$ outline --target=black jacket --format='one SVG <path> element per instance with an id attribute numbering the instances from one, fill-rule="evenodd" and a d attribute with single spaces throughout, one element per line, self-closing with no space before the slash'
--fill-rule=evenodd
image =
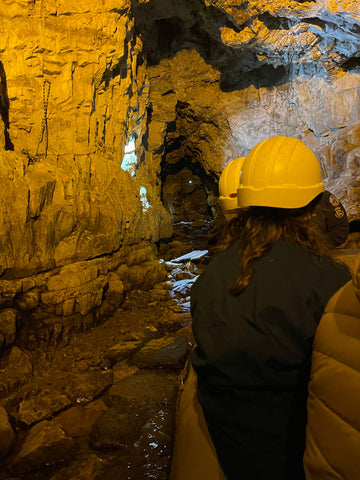
<path id="1" fill-rule="evenodd" d="M 347 240 L 349 233 L 349 225 L 347 215 L 345 209 L 339 200 L 332 194 L 328 191 L 325 190 L 321 195 L 318 203 L 315 208 L 313 219 L 320 229 L 327 237 L 330 247 L 335 247 L 341 245 Z"/>
<path id="2" fill-rule="evenodd" d="M 334 292 L 351 279 L 347 268 L 326 258 L 320 261 L 297 246 L 280 240 L 269 253 L 255 263 L 253 278 L 247 288 L 238 296 L 232 296 L 228 291 L 238 274 L 239 264 L 236 245 L 214 259 L 192 287 L 192 301 L 193 330 L 197 346 L 192 356 L 192 363 L 198 375 L 198 396 L 222 467 L 229 480 L 295 480 L 304 478 L 302 463 L 306 417 L 306 402 L 312 344 L 314 333 L 327 302 Z"/>

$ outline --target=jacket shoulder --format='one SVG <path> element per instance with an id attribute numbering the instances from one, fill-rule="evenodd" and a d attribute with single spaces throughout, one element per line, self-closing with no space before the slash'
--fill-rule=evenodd
<path id="1" fill-rule="evenodd" d="M 360 402 L 360 301 L 355 292 L 352 282 L 348 283 L 335 293 L 328 303 L 315 335 L 312 360 L 311 378 L 309 386 L 307 439 L 304 463 L 308 480 L 319 480 L 324 478 L 357 479 L 360 469 L 360 458 L 358 451 L 360 440 L 360 423 L 358 406 Z M 334 472 L 341 472 L 341 476 L 336 476 Z"/>

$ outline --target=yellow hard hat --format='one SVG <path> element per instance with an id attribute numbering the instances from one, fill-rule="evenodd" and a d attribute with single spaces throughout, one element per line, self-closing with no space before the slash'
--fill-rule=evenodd
<path id="1" fill-rule="evenodd" d="M 241 169 L 246 158 L 247 157 L 238 157 L 226 165 L 221 174 L 219 182 L 219 201 L 221 208 L 225 211 L 230 211 L 238 208 L 237 193 L 237 189 L 239 186 Z"/>
<path id="2" fill-rule="evenodd" d="M 306 205 L 324 190 L 324 185 L 321 180 L 321 171 L 319 162 L 313 152 L 298 139 L 291 137 L 277 136 L 261 142 L 251 150 L 241 171 L 240 184 L 237 190 L 238 207 L 259 206 L 282 208 L 299 208 Z"/>

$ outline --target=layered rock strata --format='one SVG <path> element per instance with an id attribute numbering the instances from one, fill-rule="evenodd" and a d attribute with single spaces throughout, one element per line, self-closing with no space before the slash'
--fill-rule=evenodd
<path id="1" fill-rule="evenodd" d="M 151 191 L 145 178 L 143 183 L 131 172 L 125 159 L 130 139 L 140 142 L 147 120 L 148 88 L 144 63 L 141 59 L 142 40 L 134 33 L 130 1 L 111 1 L 101 3 L 61 0 L 42 2 L 5 0 L 0 6 L 0 179 L 2 187 L 0 194 L 0 337 L 3 348 L 13 344 L 16 338 L 27 345 L 65 339 L 75 330 L 85 330 L 105 318 L 121 304 L 124 294 L 131 288 L 151 288 L 165 278 L 164 268 L 157 258 L 154 242 L 172 234 L 171 218 L 159 200 L 160 189 Z"/>

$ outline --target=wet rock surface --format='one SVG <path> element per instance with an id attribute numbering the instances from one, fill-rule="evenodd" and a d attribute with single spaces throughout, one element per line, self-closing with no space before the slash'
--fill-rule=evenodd
<path id="1" fill-rule="evenodd" d="M 63 462 L 72 457 L 74 453 L 74 442 L 72 438 L 68 437 L 61 427 L 52 421 L 48 422 L 44 421 L 31 428 L 20 449 L 16 452 L 14 456 L 9 459 L 7 463 L 10 471 L 19 474 L 40 468 L 45 465 L 47 466 Z"/>
<path id="2" fill-rule="evenodd" d="M 190 288 L 209 260 L 208 241 L 211 222 L 199 227 L 190 222 L 182 222 L 174 226 L 175 235 L 172 240 L 158 245 L 158 253 L 166 273 L 166 279 L 147 290 L 133 289 L 125 292 L 121 304 L 104 324 L 95 326 L 87 332 L 76 332 L 69 336 L 66 342 L 29 349 L 15 345 L 9 347 L 2 358 L 0 366 L 0 480 L 70 480 L 169 479 L 179 376 L 194 342 L 191 329 L 190 302 Z M 344 248 L 359 248 L 358 232 L 353 232 Z M 129 264 L 139 259 L 129 259 Z"/>
<path id="3" fill-rule="evenodd" d="M 133 289 L 125 292 L 115 284 L 110 291 L 113 304 L 120 295 L 119 306 L 105 323 L 95 326 L 90 331 L 71 334 L 65 342 L 29 349 L 15 345 L 9 346 L 1 360 L 0 379 L 0 453 L 1 457 L 0 480 L 32 480 L 105 479 L 112 480 L 123 478 L 136 480 L 150 478 L 167 480 L 170 467 L 179 373 L 184 366 L 193 342 L 190 324 L 189 301 L 186 282 L 192 283 L 206 263 L 206 231 L 209 225 L 194 230 L 190 237 L 191 224 L 178 224 L 178 235 L 168 242 L 159 245 L 159 255 L 163 260 L 161 268 L 165 271 L 164 281 L 154 284 L 150 274 L 149 290 Z M 173 288 L 179 282 L 183 282 L 184 289 Z M 198 250 L 194 256 L 186 256 L 193 250 Z"/>

